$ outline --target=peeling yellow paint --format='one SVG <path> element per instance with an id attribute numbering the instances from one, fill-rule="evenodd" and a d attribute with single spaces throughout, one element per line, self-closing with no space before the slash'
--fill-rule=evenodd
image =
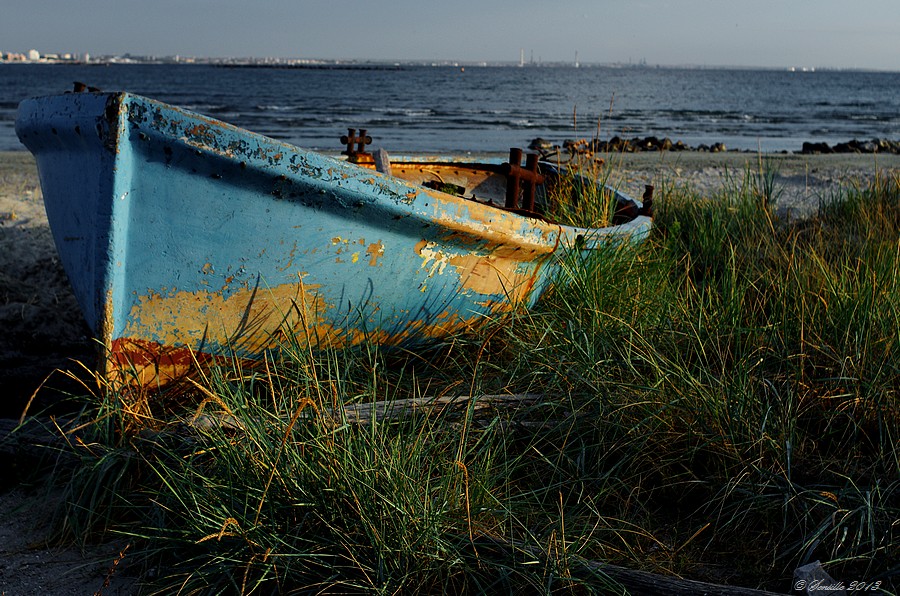
<path id="1" fill-rule="evenodd" d="M 174 292 L 168 295 L 152 293 L 141 297 L 129 314 L 129 321 L 122 333 L 123 337 L 150 338 L 163 345 L 200 345 L 204 342 L 232 346 L 255 353 L 273 346 L 271 335 L 286 322 L 298 318 L 298 308 L 323 313 L 332 306 L 324 303 L 317 294 L 318 286 L 306 286 L 302 282 L 269 288 L 243 289 L 227 297 L 219 293 L 202 291 L 190 292 Z"/>
<path id="2" fill-rule="evenodd" d="M 369 257 L 369 265 L 374 267 L 379 264 L 378 261 L 384 254 L 384 247 L 381 241 L 371 244 L 367 247 L 366 252 Z"/>
<path id="3" fill-rule="evenodd" d="M 336 326 L 327 321 L 326 311 L 335 307 L 325 303 L 318 294 L 318 286 L 303 284 L 302 277 L 298 283 L 257 290 L 243 290 L 225 298 L 219 294 L 204 292 L 172 292 L 168 295 L 153 294 L 143 297 L 132 310 L 129 323 L 120 337 L 106 344 L 111 347 L 106 367 L 108 377 L 123 383 L 145 386 L 164 385 L 190 374 L 197 366 L 207 367 L 218 358 L 229 358 L 224 354 L 214 356 L 196 351 L 213 343 L 230 347 L 237 354 L 257 359 L 263 351 L 277 348 L 286 337 L 293 336 L 315 348 L 347 347 L 370 341 L 382 345 L 395 345 L 411 339 L 436 338 L 471 330 L 484 322 L 486 317 L 476 315 L 466 318 L 448 311 L 439 312 L 427 321 L 411 321 L 396 329 L 365 332 L 357 328 Z M 512 306 L 506 301 L 486 301 L 485 306 L 498 313 L 508 311 Z M 471 269 L 476 272 L 479 266 L 474 264 Z M 421 292 L 428 288 L 423 282 Z"/>
<path id="4" fill-rule="evenodd" d="M 426 269 L 428 278 L 445 274 L 448 265 L 452 266 L 455 274 L 459 277 L 461 288 L 478 294 L 507 296 L 514 303 L 527 299 L 533 287 L 536 272 L 532 271 L 521 273 L 520 268 L 522 251 L 517 248 L 496 247 L 486 254 L 471 253 L 453 254 L 440 249 L 439 244 L 422 240 L 415 245 L 414 250 L 422 259 L 419 269 Z M 418 288 L 424 293 L 427 287 L 424 281 Z"/>
<path id="5" fill-rule="evenodd" d="M 397 344 L 411 339 L 434 338 L 474 328 L 485 320 L 481 315 L 464 318 L 448 311 L 441 311 L 427 321 L 414 321 L 389 331 L 365 332 L 357 328 L 336 326 L 329 322 L 328 310 L 335 308 L 321 299 L 316 285 L 305 285 L 301 279 L 297 284 L 287 284 L 273 288 L 244 289 L 226 298 L 217 293 L 172 291 L 167 294 L 152 293 L 142 297 L 131 310 L 128 323 L 119 338 L 109 338 L 110 354 L 106 369 L 111 378 L 141 385 L 165 384 L 186 374 L 198 364 L 210 363 L 214 357 L 194 351 L 210 345 L 229 346 L 235 353 L 255 357 L 267 350 L 277 348 L 286 336 L 292 335 L 318 348 L 353 346 L 366 341 L 386 345 Z M 500 302 L 489 305 L 498 312 L 508 310 L 510 304 Z M 370 316 L 369 323 L 375 322 L 374 316 Z"/>
<path id="6" fill-rule="evenodd" d="M 457 269 L 463 288 L 481 294 L 496 294 L 505 295 L 514 303 L 521 302 L 529 296 L 534 283 L 535 274 L 523 274 L 518 272 L 518 262 L 510 259 L 501 259 L 494 256 L 460 255 L 450 258 L 450 263 Z"/>
<path id="7" fill-rule="evenodd" d="M 434 249 L 437 245 L 431 242 L 427 242 L 416 251 L 423 258 L 419 269 L 428 269 L 427 277 L 431 278 L 436 274 L 442 275 L 450 259 L 440 250 Z"/>

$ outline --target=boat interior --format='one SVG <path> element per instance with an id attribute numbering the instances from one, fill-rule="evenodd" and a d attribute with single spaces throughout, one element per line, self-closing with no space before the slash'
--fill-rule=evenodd
<path id="1" fill-rule="evenodd" d="M 535 218 L 547 219 L 547 208 L 554 189 L 565 177 L 572 200 L 577 201 L 585 195 L 582 184 L 596 185 L 582 176 L 566 176 L 556 164 L 541 161 L 536 153 L 525 154 L 521 149 L 511 148 L 507 163 L 486 163 L 424 159 L 411 160 L 407 158 L 392 160 L 382 148 L 368 153 L 365 146 L 372 141 L 363 128 L 357 136 L 355 129 L 349 129 L 348 134 L 340 138 L 346 149 L 342 153 L 349 162 L 399 178 L 409 183 Z M 617 201 L 613 224 L 632 221 L 637 215 L 651 215 L 652 187 L 648 186 L 641 205 L 617 192 L 611 191 Z"/>

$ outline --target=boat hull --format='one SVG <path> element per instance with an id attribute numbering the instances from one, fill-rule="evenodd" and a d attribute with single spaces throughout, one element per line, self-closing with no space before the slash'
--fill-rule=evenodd
<path id="1" fill-rule="evenodd" d="M 103 366 L 108 377 L 142 385 L 164 384 L 214 357 L 257 359 L 289 339 L 316 348 L 352 346 L 364 342 L 392 345 L 416 345 L 470 329 L 519 305 L 531 306 L 553 277 L 560 249 L 614 235 L 632 238 L 645 234 L 650 224 L 646 217 L 606 233 L 556 225 L 418 186 L 259 135 L 149 99 L 126 93 L 80 93 L 27 100 L 20 105 L 16 126 L 20 139 L 35 154 L 54 241 L 86 319 L 104 349 Z"/>

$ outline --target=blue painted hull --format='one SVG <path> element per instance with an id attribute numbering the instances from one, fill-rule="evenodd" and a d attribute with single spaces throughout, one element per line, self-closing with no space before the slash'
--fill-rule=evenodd
<path id="1" fill-rule="evenodd" d="M 256 359 L 290 335 L 313 347 L 354 345 L 364 341 L 400 345 L 430 341 L 470 328 L 517 305 L 532 306 L 557 270 L 560 251 L 578 244 L 584 250 L 611 237 L 636 238 L 646 235 L 651 223 L 646 216 L 613 228 L 590 230 L 557 225 L 433 190 L 348 163 L 310 152 L 162 103 L 126 93 L 79 93 L 27 100 L 20 105 L 15 130 L 36 157 L 48 216 L 57 248 L 87 321 L 106 350 L 104 365 L 109 376 L 140 385 L 163 384 L 186 373 L 194 363 L 221 356 Z"/>

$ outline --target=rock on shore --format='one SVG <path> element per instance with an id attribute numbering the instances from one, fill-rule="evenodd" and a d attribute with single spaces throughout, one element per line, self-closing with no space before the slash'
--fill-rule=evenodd
<path id="1" fill-rule="evenodd" d="M 900 155 L 900 141 L 895 141 L 884 139 L 873 139 L 869 141 L 861 141 L 855 139 L 844 143 L 840 143 L 830 146 L 827 143 L 821 142 L 816 143 L 808 142 L 803 143 L 800 153 L 805 154 L 849 154 L 853 153 L 860 154 L 889 154 Z"/>
<path id="2" fill-rule="evenodd" d="M 622 153 L 670 151 L 693 151 L 717 153 L 727 151 L 725 144 L 720 142 L 707 145 L 690 146 L 681 141 L 673 141 L 667 137 L 661 139 L 655 136 L 639 137 L 628 139 L 615 136 L 607 140 L 594 139 L 590 140 L 564 140 L 561 146 L 542 138 L 535 138 L 529 144 L 529 149 L 545 153 L 560 152 L 568 154 L 587 153 L 608 153 L 613 152 Z M 804 142 L 799 154 L 888 154 L 900 155 L 900 140 L 876 139 L 864 141 L 855 139 L 831 146 L 823 142 Z"/>

